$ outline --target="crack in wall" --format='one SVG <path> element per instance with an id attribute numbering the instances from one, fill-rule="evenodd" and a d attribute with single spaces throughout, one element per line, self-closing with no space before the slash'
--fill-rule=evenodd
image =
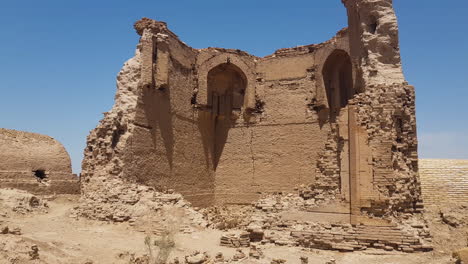
<path id="1" fill-rule="evenodd" d="M 252 181 L 255 186 L 255 160 L 253 146 L 253 142 L 254 132 L 252 128 L 250 131 L 250 150 L 252 162 Z"/>

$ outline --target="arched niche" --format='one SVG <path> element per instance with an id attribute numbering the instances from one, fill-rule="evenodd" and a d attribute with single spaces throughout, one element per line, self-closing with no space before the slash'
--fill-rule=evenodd
<path id="1" fill-rule="evenodd" d="M 349 100 L 354 96 L 355 92 L 353 81 L 353 69 L 351 59 L 346 51 L 337 49 L 332 52 L 325 61 L 322 71 L 322 75 L 329 109 L 331 121 L 335 121 L 337 116 L 339 116 L 341 108 L 347 106 Z"/>
<path id="2" fill-rule="evenodd" d="M 231 65 L 235 71 L 242 73 L 245 83 L 245 88 L 243 100 L 241 107 L 242 111 L 255 108 L 255 79 L 254 64 L 245 62 L 243 58 L 237 54 L 223 53 L 210 58 L 200 63 L 198 70 L 198 84 L 196 100 L 197 104 L 201 106 L 209 106 L 208 97 L 208 79 L 209 73 L 213 70 L 218 70 L 225 66 L 221 65 Z"/>
<path id="3" fill-rule="evenodd" d="M 208 72 L 207 79 L 207 105 L 211 110 L 212 114 L 215 116 L 230 118 L 233 110 L 240 112 L 244 104 L 244 98 L 247 86 L 247 78 L 240 68 L 231 63 L 224 63 L 215 67 Z"/>
<path id="4" fill-rule="evenodd" d="M 324 69 L 330 66 L 330 58 L 334 57 L 338 52 L 343 52 L 350 55 L 350 48 L 348 30 L 346 30 L 339 34 L 331 41 L 327 43 L 315 52 L 314 57 L 315 63 L 317 67 L 315 75 L 316 83 L 316 105 L 318 109 L 321 109 L 320 115 L 323 120 L 321 121 L 325 123 L 328 119 L 330 108 L 327 96 L 327 90 L 323 73 L 328 71 Z M 356 63 L 352 61 L 352 79 L 356 81 L 356 74 L 355 67 Z M 353 84 L 353 87 L 357 86 Z"/>

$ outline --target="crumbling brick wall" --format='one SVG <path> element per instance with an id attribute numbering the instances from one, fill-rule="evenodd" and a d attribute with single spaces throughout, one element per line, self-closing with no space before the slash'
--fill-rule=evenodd
<path id="1" fill-rule="evenodd" d="M 231 203 L 249 203 L 262 193 L 291 192 L 299 185 L 307 186 L 303 193 L 317 200 L 330 212 L 349 213 L 353 223 L 366 223 L 370 218 L 389 215 L 395 212 L 419 212 L 421 208 L 418 172 L 414 98 L 414 88 L 406 83 L 402 74 L 398 43 L 398 30 L 391 0 L 343 0 L 348 11 L 349 27 L 338 32 L 334 38 L 321 44 L 282 49 L 269 56 L 259 58 L 242 51 L 217 48 L 197 50 L 186 45 L 161 22 L 144 18 L 134 25 L 141 38 L 135 57 L 127 62 L 118 77 L 118 87 L 115 105 L 89 137 L 83 164 L 83 187 L 85 199 L 108 200 L 99 189 L 111 189 L 113 184 L 129 182 L 149 186 L 159 190 L 174 189 L 196 204 L 204 206 Z"/>
<path id="2" fill-rule="evenodd" d="M 380 85 L 357 96 L 352 102 L 356 107 L 357 125 L 365 129 L 368 144 L 372 153 L 367 157 L 372 169 L 371 179 L 373 190 L 365 190 L 369 194 L 362 193 L 360 202 L 363 210 L 369 213 L 380 216 L 390 212 L 402 212 L 409 213 L 421 211 L 420 199 L 421 193 L 418 174 L 418 164 L 414 96 L 414 87 L 402 84 L 394 84 L 392 85 Z"/>

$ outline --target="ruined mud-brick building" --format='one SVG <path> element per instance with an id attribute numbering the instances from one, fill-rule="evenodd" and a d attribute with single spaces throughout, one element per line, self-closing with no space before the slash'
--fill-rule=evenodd
<path id="1" fill-rule="evenodd" d="M 77 176 L 72 174 L 71 162 L 68 154 L 63 145 L 54 139 L 48 136 L 34 133 L 0 128 L 0 188 L 13 188 L 25 190 L 37 194 L 78 194 L 80 191 L 80 184 Z"/>
<path id="2" fill-rule="evenodd" d="M 195 205 L 202 206 L 250 203 L 262 194 L 277 192 L 292 192 L 299 186 L 308 186 L 301 191 L 304 197 L 318 201 L 316 211 L 332 213 L 353 223 L 379 223 L 378 217 L 395 212 L 413 213 L 421 210 L 419 185 L 414 88 L 405 81 L 402 71 L 399 48 L 397 20 L 390 0 L 343 0 L 350 24 L 328 42 L 278 50 L 272 55 L 260 58 L 239 50 L 217 48 L 195 49 L 188 46 L 169 30 L 165 23 L 145 18 L 135 23 L 135 29 L 141 37 L 134 57 L 126 62 L 117 79 L 118 88 L 114 107 L 105 116 L 98 127 L 89 134 L 82 170 L 83 193 L 85 197 L 107 193 L 111 181 L 115 185 L 128 182 L 154 187 L 159 190 L 174 189 Z"/>

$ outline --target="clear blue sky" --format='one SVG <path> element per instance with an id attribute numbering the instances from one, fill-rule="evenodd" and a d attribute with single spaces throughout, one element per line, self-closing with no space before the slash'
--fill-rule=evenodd
<path id="1" fill-rule="evenodd" d="M 96 126 L 103 113 L 111 108 L 115 91 L 115 77 L 124 62 L 133 55 L 138 38 L 132 26 L 141 16 L 166 21 L 171 29 L 184 41 L 196 49 L 210 46 L 241 49 L 258 56 L 270 54 L 276 49 L 323 42 L 347 25 L 346 12 L 340 0 L 300 0 L 294 1 L 264 0 L 240 0 L 234 1 L 212 0 L 168 0 L 164 1 L 148 0 L 66 0 L 0 0 L 0 127 L 36 132 L 50 135 L 63 143 L 72 157 L 74 171 L 79 172 L 87 134 Z M 409 83 L 416 86 L 418 129 L 420 144 L 419 150 L 422 158 L 468 158 L 468 0 L 393 0 L 400 24 L 400 43 L 405 73 Z"/>

